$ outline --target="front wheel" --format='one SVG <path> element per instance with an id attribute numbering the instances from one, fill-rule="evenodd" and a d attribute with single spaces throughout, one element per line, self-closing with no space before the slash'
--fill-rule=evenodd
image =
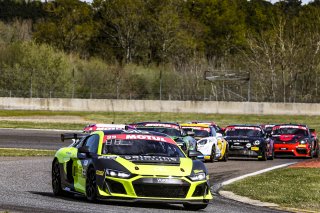
<path id="1" fill-rule="evenodd" d="M 64 191 L 62 190 L 61 183 L 61 178 L 59 162 L 56 160 L 55 159 L 52 165 L 52 186 L 53 194 L 56 196 L 60 196 L 64 194 Z"/>
<path id="2" fill-rule="evenodd" d="M 262 157 L 258 159 L 261 161 L 266 161 L 268 157 L 267 149 L 265 146 L 265 149 L 262 154 Z"/>
<path id="3" fill-rule="evenodd" d="M 214 144 L 212 147 L 210 158 L 210 162 L 212 162 L 213 163 L 215 159 L 216 153 L 216 149 Z"/>
<path id="4" fill-rule="evenodd" d="M 273 148 L 271 156 L 268 157 L 268 160 L 274 160 L 274 150 Z"/>
<path id="5" fill-rule="evenodd" d="M 209 205 L 207 204 L 183 204 L 184 208 L 187 210 L 197 211 L 198 210 L 204 209 Z"/>
<path id="6" fill-rule="evenodd" d="M 226 148 L 224 155 L 222 159 L 222 161 L 227 162 L 228 160 L 228 148 Z"/>
<path id="7" fill-rule="evenodd" d="M 94 168 L 90 167 L 87 173 L 86 182 L 86 196 L 88 200 L 92 202 L 96 201 L 97 197 L 97 191 L 96 174 Z"/>

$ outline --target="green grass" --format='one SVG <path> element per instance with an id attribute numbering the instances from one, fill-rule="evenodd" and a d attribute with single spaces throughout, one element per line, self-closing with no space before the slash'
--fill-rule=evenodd
<path id="1" fill-rule="evenodd" d="M 213 114 L 189 113 L 160 113 L 138 112 L 76 112 L 54 111 L 36 111 L 14 110 L 0 110 L 0 117 L 19 117 L 19 118 L 27 116 L 44 116 L 48 117 L 53 116 L 75 116 L 80 117 L 87 121 L 98 123 L 109 123 L 113 122 L 118 123 L 128 123 L 142 121 L 157 121 L 155 120 L 178 122 L 184 122 L 194 120 L 206 120 L 215 121 L 218 125 L 223 126 L 239 123 L 244 124 L 278 123 L 296 123 L 307 124 L 310 128 L 314 128 L 320 133 L 320 116 L 304 116 L 282 115 L 235 115 Z M 7 121 L 0 121 L 0 128 L 44 128 L 67 129 L 77 130 L 82 129 L 84 125 L 89 124 L 85 122 L 82 124 L 76 124 L 71 121 L 66 120 L 63 125 L 55 123 L 42 123 Z"/>
<path id="2" fill-rule="evenodd" d="M 54 150 L 43 150 L 31 149 L 27 149 L 9 148 L 0 148 L 0 156 L 11 156 L 15 157 L 17 156 L 21 157 L 38 156 L 54 156 L 54 155 L 56 151 Z"/>
<path id="3" fill-rule="evenodd" d="M 283 207 L 295 208 L 308 210 L 319 211 L 320 207 L 320 169 L 316 168 L 286 168 L 277 170 L 276 170 L 263 174 L 245 179 L 226 186 L 222 189 L 234 192 L 236 194 L 259 200 L 278 204 Z"/>

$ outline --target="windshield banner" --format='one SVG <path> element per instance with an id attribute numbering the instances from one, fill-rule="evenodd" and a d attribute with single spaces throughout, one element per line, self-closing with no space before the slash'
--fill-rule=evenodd
<path id="1" fill-rule="evenodd" d="M 107 140 L 115 139 L 124 140 L 150 140 L 154 141 L 165 142 L 173 144 L 176 144 L 175 141 L 170 138 L 161 136 L 154 135 L 150 135 L 134 134 L 117 134 L 113 135 L 106 135 L 105 138 L 104 142 Z"/>

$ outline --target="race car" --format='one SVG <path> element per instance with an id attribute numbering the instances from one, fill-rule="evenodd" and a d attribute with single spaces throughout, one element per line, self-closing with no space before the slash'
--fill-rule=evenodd
<path id="1" fill-rule="evenodd" d="M 247 157 L 258 158 L 258 160 L 266 161 L 267 159 L 274 160 L 274 153 L 273 140 L 267 139 L 265 134 L 262 128 L 258 125 L 230 125 L 225 128 L 225 138 L 229 144 L 229 157 Z"/>
<path id="2" fill-rule="evenodd" d="M 275 154 L 276 156 L 293 157 L 293 156 L 298 157 L 304 157 L 311 158 L 319 156 L 319 145 L 316 138 L 312 135 L 307 125 L 293 124 L 280 124 L 282 125 L 277 125 L 273 127 L 272 132 L 272 139 L 274 140 Z"/>
<path id="3" fill-rule="evenodd" d="M 134 128 L 128 125 L 122 124 L 109 124 L 100 123 L 96 124 L 90 124 L 84 127 L 83 132 L 88 133 L 89 133 L 100 130 L 121 130 L 130 129 L 134 129 Z"/>
<path id="4" fill-rule="evenodd" d="M 181 124 L 181 127 L 187 132 L 191 131 L 194 132 L 194 136 L 197 140 L 198 139 L 196 147 L 197 151 L 201 152 L 204 156 L 204 159 L 213 162 L 216 160 L 228 161 L 228 142 L 224 139 L 220 133 L 216 133 L 216 129 L 215 125 L 211 125 L 211 122 L 210 124 L 202 122 L 196 122 L 198 123 L 192 122 L 194 123 L 189 123 Z"/>
<path id="5" fill-rule="evenodd" d="M 52 162 L 52 188 L 55 196 L 59 196 L 72 193 L 86 196 L 89 201 L 98 201 L 102 199 L 130 201 L 159 202 L 166 203 L 183 204 L 186 209 L 195 210 L 203 209 L 207 207 L 209 201 L 212 197 L 210 190 L 208 171 L 202 161 L 190 159 L 200 153 L 193 150 L 189 152 L 189 157 L 179 148 L 174 140 L 166 135 L 160 133 L 136 130 L 106 130 L 104 131 L 98 131 L 85 135 L 74 143 L 67 147 L 62 148 L 57 151 Z M 61 137 L 65 139 L 74 139 L 71 137 Z"/>
<path id="6" fill-rule="evenodd" d="M 168 135 L 180 146 L 182 150 L 186 153 L 190 150 L 196 150 L 196 140 L 191 136 L 184 132 L 180 125 L 178 123 L 168 122 L 154 122 L 151 121 L 147 122 L 141 122 L 130 124 L 129 125 L 129 126 L 139 130 L 143 130 L 152 131 L 163 133 Z"/>

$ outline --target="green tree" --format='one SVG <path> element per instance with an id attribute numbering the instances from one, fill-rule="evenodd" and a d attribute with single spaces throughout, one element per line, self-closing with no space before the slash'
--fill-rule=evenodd
<path id="1" fill-rule="evenodd" d="M 36 25 L 36 29 L 34 34 L 34 38 L 36 41 L 49 44 L 63 50 L 68 53 L 72 52 L 76 52 L 81 53 L 81 55 L 85 57 L 89 55 L 87 51 L 91 39 L 95 34 L 96 25 L 93 20 L 93 12 L 91 6 L 88 4 L 79 0 L 55 0 L 57 1 L 49 2 L 44 4 L 44 8 L 48 15 L 49 16 Z"/>

